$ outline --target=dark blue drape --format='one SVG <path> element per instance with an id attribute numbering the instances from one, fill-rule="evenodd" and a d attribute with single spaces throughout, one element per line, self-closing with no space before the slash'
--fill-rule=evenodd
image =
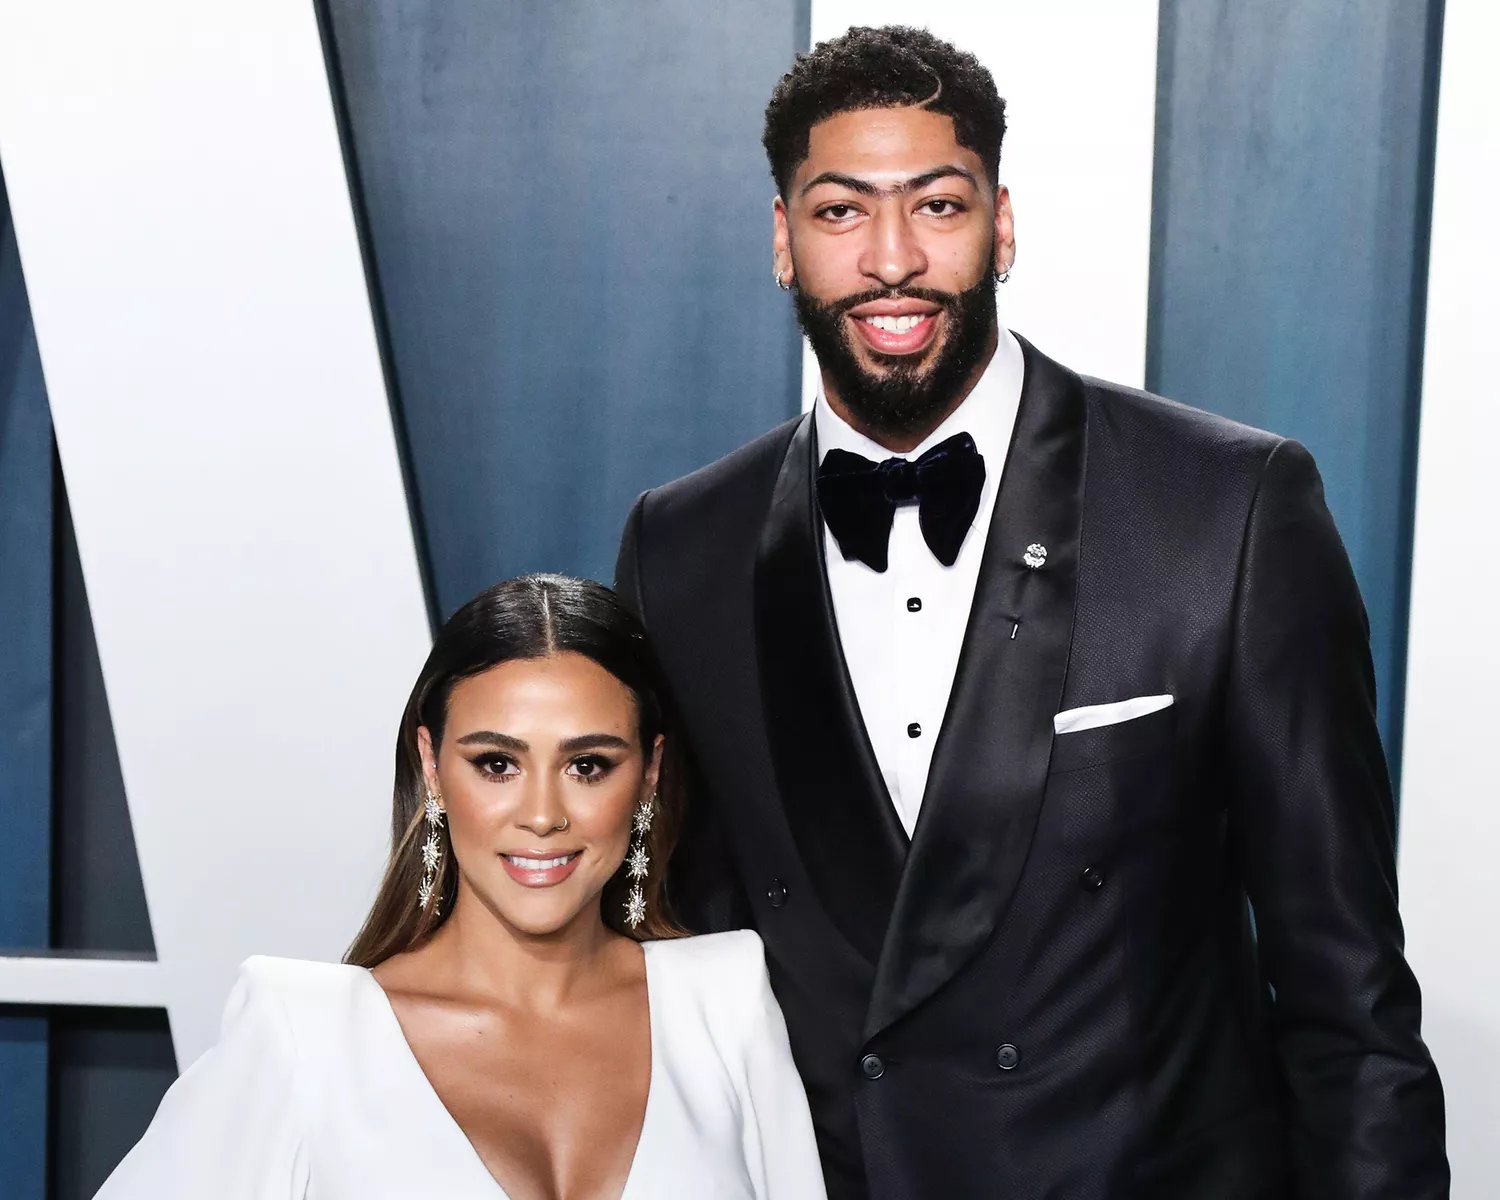
<path id="1" fill-rule="evenodd" d="M 50 413 L 3 180 L 0 176 L 0 947 L 38 949 L 49 945 L 51 850 L 53 552 L 53 451 Z M 48 1026 L 44 1016 L 8 1013 L 0 1007 L 0 1197 L 44 1195 Z"/>
<path id="2" fill-rule="evenodd" d="M 758 139 L 768 93 L 808 38 L 808 0 L 751 0 L 731 5 L 672 0 L 649 4 L 527 4 L 489 0 L 329 0 L 324 20 L 342 88 L 367 230 L 433 585 L 443 614 L 498 578 L 532 570 L 558 570 L 608 580 L 624 515 L 638 491 L 704 464 L 796 412 L 799 392 L 799 348 L 789 304 L 770 279 L 770 203 L 774 192 Z"/>
<path id="3" fill-rule="evenodd" d="M 1442 1 L 1261 0 L 1162 0 L 1148 386 L 1175 398 L 1299 439 L 1314 453 L 1369 610 L 1383 734 L 1393 768 L 1399 766 L 1415 465 Z"/>

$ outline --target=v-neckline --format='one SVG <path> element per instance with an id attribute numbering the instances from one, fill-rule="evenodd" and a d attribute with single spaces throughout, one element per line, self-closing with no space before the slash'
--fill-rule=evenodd
<path id="1" fill-rule="evenodd" d="M 426 1074 L 408 1040 L 388 994 L 369 969 L 359 968 L 368 984 L 377 994 L 391 1033 L 412 1076 L 413 1087 L 434 1110 L 436 1118 L 455 1134 L 481 1178 L 488 1181 L 499 1200 L 511 1200 L 504 1186 L 485 1163 L 469 1136 L 450 1111 Z M 650 1130 L 658 1079 L 661 1073 L 658 1058 L 660 1039 L 657 1023 L 657 1007 L 653 1000 L 653 971 L 651 961 L 650 943 L 641 942 L 645 970 L 648 1012 L 648 1031 L 650 1041 L 648 1091 L 639 1132 L 625 1181 L 617 1200 L 632 1200 L 637 1167 Z"/>

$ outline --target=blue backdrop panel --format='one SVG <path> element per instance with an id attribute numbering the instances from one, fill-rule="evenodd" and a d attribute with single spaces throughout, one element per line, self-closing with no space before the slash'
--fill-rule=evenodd
<path id="1" fill-rule="evenodd" d="M 770 205 L 774 190 L 758 143 L 762 114 L 772 86 L 808 39 L 808 0 L 535 4 L 489 0 L 328 0 L 334 71 L 342 83 L 375 280 L 437 600 L 442 615 L 499 577 L 543 568 L 609 579 L 624 514 L 638 492 L 710 461 L 797 411 L 800 363 L 792 310 L 771 280 Z"/>
<path id="2" fill-rule="evenodd" d="M 53 859 L 55 880 L 52 932 L 55 947 L 108 953 L 152 953 L 154 944 L 83 575 L 64 487 L 59 483 L 55 491 L 54 658 L 53 670 L 55 763 L 53 786 Z M 144 1130 L 178 1071 L 166 1012 L 56 1007 L 49 1016 L 48 1200 L 88 1200 Z"/>
<path id="3" fill-rule="evenodd" d="M 53 452 L 50 413 L 3 181 L 0 176 L 0 892 L 0 947 L 43 949 L 49 944 L 51 829 L 52 691 Z M 0 1009 L 0 1197 L 43 1196 L 46 1140 L 47 1024 L 45 1018 Z"/>
<path id="4" fill-rule="evenodd" d="M 1303 441 L 1318 459 L 1332 509 L 1356 569 L 1370 615 L 1383 733 L 1393 767 L 1399 764 L 1417 416 L 1441 0 L 1261 0 L 1162 0 L 1148 387 Z"/>
<path id="5" fill-rule="evenodd" d="M 144 1133 L 161 1100 L 178 1074 L 165 1010 L 65 1008 L 52 1010 L 52 1091 L 48 1200 L 89 1200 Z"/>
<path id="6" fill-rule="evenodd" d="M 57 883 L 53 891 L 52 946 L 73 951 L 155 953 L 154 941 L 86 589 L 64 480 L 59 477 L 55 490 L 53 718 L 55 754 L 53 786 L 53 867 Z M 169 1063 L 173 1054 L 168 1040 L 165 1048 Z"/>

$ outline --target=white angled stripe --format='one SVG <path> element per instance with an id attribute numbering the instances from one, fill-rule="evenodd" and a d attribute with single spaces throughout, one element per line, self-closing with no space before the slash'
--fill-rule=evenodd
<path id="1" fill-rule="evenodd" d="M 975 54 L 991 71 L 1006 102 L 1009 126 L 1002 155 L 1001 181 L 1010 187 L 1016 215 L 1017 259 L 1011 278 L 999 291 L 1002 321 L 1072 369 L 1141 387 L 1145 374 L 1159 0 L 1092 0 L 1064 4 L 998 0 L 948 0 L 913 13 L 911 5 L 893 0 L 811 0 L 812 43 L 836 36 L 852 25 L 917 24 Z M 815 361 L 804 346 L 804 408 L 809 407 L 817 389 Z"/>
<path id="2" fill-rule="evenodd" d="M 183 1067 L 210 1043 L 238 961 L 254 952 L 333 959 L 350 942 L 384 862 L 394 732 L 403 701 L 428 646 L 424 604 L 314 9 L 306 0 L 47 0 L 0 0 L 0 148 L 55 421 L 158 953 L 156 971 Z"/>
<path id="3" fill-rule="evenodd" d="M 1491 0 L 1447 0 L 1441 72 L 1419 455 L 1402 783 L 1400 877 L 1409 955 L 1423 989 L 1424 1030 L 1445 1084 L 1454 1198 L 1493 1196 L 1500 1173 L 1500 1142 L 1494 1137 L 1494 1117 L 1500 1109 L 1500 958 L 1494 951 L 1500 914 L 1500 775 L 1493 748 L 1500 725 L 1500 641 L 1495 634 L 1496 597 L 1500 595 L 1500 499 L 1495 462 L 1500 442 L 1500 391 L 1495 384 L 1495 293 L 1500 274 L 1500 225 L 1496 221 L 1495 186 L 1500 177 L 1500 79 L 1492 61 L 1500 39 L 1500 7 Z"/>
<path id="4" fill-rule="evenodd" d="M 113 959 L 90 956 L 47 955 L 23 957 L 0 956 L 0 1003 L 31 1005 L 77 1005 L 111 1007 L 167 1007 L 168 1000 L 158 962 L 147 959 Z"/>

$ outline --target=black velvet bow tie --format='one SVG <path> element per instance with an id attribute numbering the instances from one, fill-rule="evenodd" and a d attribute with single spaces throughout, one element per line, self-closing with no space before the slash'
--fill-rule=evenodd
<path id="1" fill-rule="evenodd" d="M 822 514 L 845 559 L 859 559 L 879 573 L 887 570 L 889 535 L 897 506 L 919 504 L 919 522 L 923 537 L 934 556 L 945 566 L 953 566 L 978 509 L 985 476 L 984 460 L 970 435 L 962 432 L 940 443 L 915 461 L 893 458 L 877 464 L 860 455 L 834 448 L 825 455 L 818 471 L 817 494 Z"/>

